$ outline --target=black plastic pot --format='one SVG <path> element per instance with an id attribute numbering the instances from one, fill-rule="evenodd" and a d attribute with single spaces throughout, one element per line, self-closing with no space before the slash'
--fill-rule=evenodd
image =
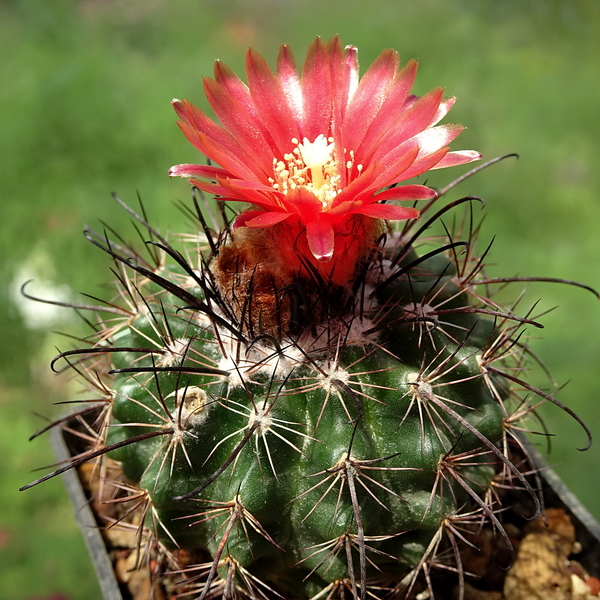
<path id="1" fill-rule="evenodd" d="M 583 552 L 576 558 L 590 575 L 600 578 L 600 525 L 549 466 L 544 457 L 524 438 L 522 441 L 540 474 L 545 508 L 563 508 L 571 518 L 576 531 L 576 538 L 583 548 Z M 74 513 L 86 543 L 97 576 L 104 600 L 127 600 L 130 595 L 124 595 L 115 576 L 114 569 L 99 528 L 76 470 L 72 469 L 62 474 L 69 495 L 74 508 Z M 58 462 L 67 462 L 77 451 L 72 447 L 76 436 L 56 427 L 52 432 L 52 445 Z"/>
<path id="2" fill-rule="evenodd" d="M 115 575 L 113 565 L 106 548 L 105 543 L 80 480 L 76 469 L 72 469 L 62 474 L 69 497 L 74 508 L 74 516 L 80 528 L 94 568 L 104 600 L 125 600 Z M 71 441 L 61 428 L 56 427 L 52 430 L 51 441 L 55 455 L 59 463 L 67 462 L 73 455 Z"/>

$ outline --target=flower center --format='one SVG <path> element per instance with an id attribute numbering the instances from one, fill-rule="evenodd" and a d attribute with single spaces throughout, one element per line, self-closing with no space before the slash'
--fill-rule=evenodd
<path id="1" fill-rule="evenodd" d="M 312 181 L 312 185 L 315 190 L 319 190 L 324 186 L 331 185 L 336 182 L 331 179 L 339 179 L 339 175 L 331 175 L 331 168 L 335 168 L 335 163 L 332 158 L 334 147 L 332 138 L 327 139 L 321 134 L 312 143 L 305 137 L 303 143 L 296 146 L 304 163 L 310 172 Z M 325 177 L 329 178 L 327 183 Z"/>
<path id="2" fill-rule="evenodd" d="M 292 190 L 299 188 L 305 188 L 318 198 L 324 210 L 330 208 L 335 198 L 340 192 L 340 175 L 337 162 L 333 156 L 335 146 L 333 138 L 327 138 L 321 133 L 312 143 L 305 137 L 301 144 L 295 137 L 291 141 L 295 146 L 292 152 L 284 155 L 284 160 L 273 159 L 274 177 L 268 179 L 273 188 L 287 195 Z M 346 165 L 350 172 L 354 163 L 352 151 L 350 151 L 350 159 Z M 362 171 L 362 165 L 357 165 L 358 172 Z"/>

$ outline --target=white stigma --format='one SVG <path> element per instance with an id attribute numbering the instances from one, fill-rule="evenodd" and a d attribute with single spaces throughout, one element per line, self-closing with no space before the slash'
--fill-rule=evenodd
<path id="1" fill-rule="evenodd" d="M 315 190 L 319 190 L 325 182 L 324 172 L 324 168 L 331 160 L 331 156 L 334 149 L 334 144 L 329 142 L 322 133 L 312 143 L 305 137 L 302 143 L 297 145 L 305 165 L 311 171 L 312 185 Z"/>

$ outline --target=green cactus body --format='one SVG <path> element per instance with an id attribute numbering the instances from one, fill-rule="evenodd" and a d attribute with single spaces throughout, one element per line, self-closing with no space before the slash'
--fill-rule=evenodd
<path id="1" fill-rule="evenodd" d="M 389 265 L 393 252 L 384 248 L 364 270 L 364 281 L 354 300 L 346 293 L 346 312 L 330 308 L 334 316 L 313 315 L 311 325 L 295 336 L 258 335 L 249 340 L 234 319 L 226 326 L 227 310 L 214 308 L 216 317 L 209 320 L 204 309 L 182 308 L 181 296 L 147 283 L 156 290 L 112 337 L 111 366 L 114 376 L 107 447 L 124 443 L 108 455 L 121 464 L 125 479 L 145 492 L 164 545 L 210 555 L 215 562 L 215 580 L 234 565 L 239 586 L 246 571 L 272 587 L 307 597 L 344 582 L 368 580 L 386 572 L 386 584 L 398 583 L 422 562 L 444 523 L 471 505 L 485 514 L 484 499 L 474 505 L 472 495 L 482 499 L 499 471 L 498 446 L 504 441 L 508 386 L 492 384 L 485 375 L 484 356 L 500 337 L 492 317 L 462 309 L 471 307 L 467 285 L 461 287 L 454 263 L 440 254 L 421 261 L 413 251 L 396 265 Z M 192 286 L 196 305 L 205 305 L 215 275 L 210 265 Z M 150 277 L 182 280 L 178 272 L 163 269 Z M 435 306 L 443 306 L 443 316 L 437 315 Z"/>

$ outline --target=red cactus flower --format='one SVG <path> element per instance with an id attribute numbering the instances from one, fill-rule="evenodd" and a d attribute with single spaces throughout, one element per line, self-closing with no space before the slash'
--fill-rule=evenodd
<path id="1" fill-rule="evenodd" d="M 239 214 L 235 227 L 276 228 L 285 222 L 287 239 L 295 243 L 302 237 L 312 263 L 329 261 L 333 256 L 346 253 L 351 243 L 348 239 L 350 230 L 356 231 L 358 219 L 361 231 L 374 232 L 373 223 L 380 219 L 403 220 L 418 217 L 419 210 L 387 203 L 391 201 L 411 201 L 435 197 L 435 191 L 425 186 L 413 184 L 396 185 L 430 170 L 467 163 L 481 158 L 475 151 L 449 152 L 448 144 L 464 129 L 459 125 L 437 125 L 453 105 L 454 98 L 443 100 L 443 90 L 436 89 L 419 98 L 409 93 L 418 69 L 413 59 L 399 71 L 399 57 L 395 51 L 385 50 L 359 79 L 357 49 L 350 46 L 343 49 L 337 37 L 325 44 L 319 37 L 310 46 L 299 77 L 292 54 L 286 45 L 281 48 L 274 74 L 259 54 L 250 49 L 246 58 L 247 86 L 226 66 L 217 61 L 215 65 L 215 79 L 205 78 L 204 87 L 209 102 L 222 125 L 216 123 L 187 101 L 174 100 L 173 105 L 180 119 L 179 126 L 192 144 L 219 166 L 184 164 L 172 167 L 169 175 L 188 177 L 195 186 L 225 199 L 250 203 L 254 207 Z"/>

